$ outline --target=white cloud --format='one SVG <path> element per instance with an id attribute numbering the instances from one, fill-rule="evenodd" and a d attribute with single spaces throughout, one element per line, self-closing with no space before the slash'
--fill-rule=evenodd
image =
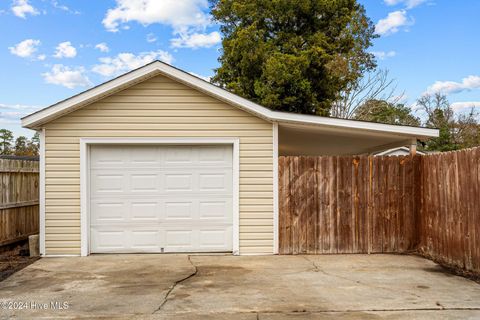
<path id="1" fill-rule="evenodd" d="M 55 52 L 54 57 L 59 58 L 73 58 L 77 55 L 77 51 L 75 47 L 73 47 L 70 41 L 66 41 L 66 42 L 59 43 L 57 47 Z"/>
<path id="2" fill-rule="evenodd" d="M 15 55 L 24 58 L 32 57 L 33 54 L 38 50 L 38 46 L 41 44 L 40 40 L 31 39 L 27 39 L 11 47 L 9 47 L 10 52 Z"/>
<path id="3" fill-rule="evenodd" d="M 42 75 L 47 83 L 59 85 L 72 89 L 76 87 L 86 87 L 91 85 L 91 82 L 85 74 L 85 69 L 82 67 L 70 67 L 59 64 L 55 64 L 52 68 L 50 72 L 43 73 Z"/>
<path id="4" fill-rule="evenodd" d="M 465 78 L 460 82 L 448 81 L 436 81 L 434 84 L 427 88 L 426 93 L 429 94 L 440 93 L 447 94 L 458 93 L 464 91 L 480 88 L 480 76 L 471 75 Z"/>
<path id="5" fill-rule="evenodd" d="M 221 36 L 219 32 L 214 31 L 208 34 L 199 33 L 187 34 L 180 34 L 178 38 L 171 39 L 171 43 L 173 47 L 182 48 L 203 48 L 201 47 L 207 48 L 211 47 L 221 42 Z"/>
<path id="6" fill-rule="evenodd" d="M 410 9 L 418 6 L 428 1 L 429 0 L 384 0 L 384 3 L 389 6 L 393 6 L 401 4 L 406 6 L 407 9 Z"/>
<path id="7" fill-rule="evenodd" d="M 202 79 L 208 82 L 210 82 L 211 78 L 213 77 L 209 76 L 204 76 L 197 74 L 193 72 L 189 72 L 190 74 L 194 76 Z"/>
<path id="8" fill-rule="evenodd" d="M 102 43 L 98 43 L 100 44 L 95 45 L 95 48 L 99 50 L 101 52 L 105 52 L 103 53 L 109 52 L 110 49 L 109 49 L 108 45 L 104 42 Z"/>
<path id="9" fill-rule="evenodd" d="M 147 34 L 146 41 L 150 43 L 156 42 L 157 40 L 156 36 L 152 33 L 148 33 L 150 34 Z"/>
<path id="10" fill-rule="evenodd" d="M 375 27 L 375 32 L 380 35 L 387 35 L 395 33 L 399 31 L 401 27 L 408 26 L 413 24 L 413 20 L 408 18 L 406 10 L 397 10 L 399 11 L 390 12 L 386 18 L 379 20 Z"/>
<path id="11" fill-rule="evenodd" d="M 456 102 L 451 104 L 452 109 L 456 111 L 462 111 L 466 109 L 468 109 L 480 107 L 480 101 L 471 101 L 467 102 Z"/>
<path id="12" fill-rule="evenodd" d="M 14 0 L 11 9 L 15 16 L 25 19 L 27 14 L 33 15 L 37 15 L 39 14 L 38 10 L 31 5 L 29 4 L 28 0 Z"/>
<path id="13" fill-rule="evenodd" d="M 109 77 L 121 74 L 140 67 L 145 65 L 156 60 L 160 60 L 169 64 L 173 63 L 173 58 L 171 54 L 165 51 L 157 50 L 158 51 L 143 52 L 137 55 L 130 53 L 121 53 L 116 56 L 112 57 L 99 58 L 100 64 L 96 65 L 92 68 L 92 71 L 106 77 Z"/>
<path id="14" fill-rule="evenodd" d="M 46 55 L 45 54 L 41 54 L 37 56 L 37 59 L 40 61 L 44 61 L 46 59 Z"/>
<path id="15" fill-rule="evenodd" d="M 117 32 L 122 25 L 134 21 L 144 25 L 148 25 L 156 23 L 164 24 L 173 27 L 176 32 L 183 32 L 190 28 L 204 28 L 210 24 L 210 16 L 204 11 L 208 9 L 208 0 L 161 0 L 116 0 L 116 7 L 108 10 L 102 22 L 107 30 L 113 32 Z"/>
<path id="16" fill-rule="evenodd" d="M 394 57 L 396 56 L 396 52 L 394 51 L 387 51 L 389 52 L 381 51 L 374 51 L 372 52 L 371 52 L 374 56 L 380 60 L 384 60 L 388 58 Z"/>
<path id="17" fill-rule="evenodd" d="M 79 11 L 70 9 L 69 7 L 63 4 L 60 4 L 59 1 L 55 0 L 52 0 L 51 3 L 54 8 L 67 12 L 72 14 L 76 14 L 77 15 L 81 13 Z"/>
<path id="18" fill-rule="evenodd" d="M 15 124 L 19 123 L 21 118 L 33 112 L 34 112 L 41 108 L 37 106 L 20 105 L 18 104 L 14 105 L 0 104 L 0 124 Z"/>

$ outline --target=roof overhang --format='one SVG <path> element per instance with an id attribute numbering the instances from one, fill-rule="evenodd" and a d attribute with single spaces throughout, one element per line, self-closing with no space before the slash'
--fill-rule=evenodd
<path id="1" fill-rule="evenodd" d="M 209 95 L 268 121 L 289 124 L 328 127 L 334 129 L 369 131 L 390 134 L 399 134 L 403 136 L 420 139 L 426 139 L 439 136 L 439 130 L 416 127 L 390 125 L 368 122 L 289 113 L 273 111 L 212 84 L 191 74 L 159 61 L 155 61 L 95 87 L 22 118 L 22 126 L 32 129 L 39 129 L 45 124 L 64 115 L 119 91 L 158 75 L 163 75 Z"/>
<path id="2" fill-rule="evenodd" d="M 343 128 L 330 126 L 310 125 L 280 122 L 278 126 L 279 140 L 279 155 L 293 155 L 316 156 L 321 155 L 349 155 L 370 154 L 401 146 L 416 144 L 418 138 L 409 134 L 402 134 L 383 131 L 370 130 L 366 130 L 362 128 Z"/>

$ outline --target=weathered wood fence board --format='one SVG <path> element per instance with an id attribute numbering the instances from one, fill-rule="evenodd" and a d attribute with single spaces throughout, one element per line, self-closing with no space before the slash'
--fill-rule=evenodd
<path id="1" fill-rule="evenodd" d="M 381 253 L 399 253 L 417 251 L 441 263 L 480 274 L 480 148 L 422 156 L 375 157 L 371 156 L 314 157 L 292 156 L 279 158 L 279 254 Z"/>
<path id="2" fill-rule="evenodd" d="M 423 156 L 421 165 L 423 197 L 419 215 L 421 219 L 421 244 L 418 250 L 423 254 L 443 264 L 475 272 L 480 274 L 480 148 Z"/>
<path id="3" fill-rule="evenodd" d="M 414 249 L 418 238 L 414 236 L 416 230 L 415 223 L 415 191 L 416 171 L 414 167 L 416 158 L 406 157 L 370 157 L 366 156 L 346 157 L 299 157 L 279 157 L 280 223 L 279 240 L 280 254 L 319 253 L 357 253 L 380 252 L 406 252 Z"/>
<path id="4" fill-rule="evenodd" d="M 32 234 L 38 233 L 39 227 L 39 207 L 38 203 L 39 197 L 39 165 L 38 161 L 0 159 L 0 245 L 11 243 L 25 238 Z"/>

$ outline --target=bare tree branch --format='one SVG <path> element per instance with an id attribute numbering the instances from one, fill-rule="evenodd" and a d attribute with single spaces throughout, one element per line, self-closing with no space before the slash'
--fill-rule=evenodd
<path id="1" fill-rule="evenodd" d="M 397 97 L 393 96 L 396 90 L 395 80 L 390 79 L 388 70 L 379 70 L 368 74 L 356 82 L 352 84 L 340 93 L 340 97 L 333 105 L 331 109 L 331 116 L 334 117 L 350 119 L 355 117 L 358 108 L 366 102 L 370 100 L 385 100 L 389 101 L 394 98 L 397 102 L 402 99 L 403 94 Z"/>

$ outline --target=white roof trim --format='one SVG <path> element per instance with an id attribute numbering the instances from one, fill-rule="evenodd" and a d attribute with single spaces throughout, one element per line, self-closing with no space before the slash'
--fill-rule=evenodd
<path id="1" fill-rule="evenodd" d="M 382 132 L 395 133 L 405 136 L 410 136 L 419 138 L 438 137 L 440 131 L 433 129 L 415 127 L 391 125 L 368 122 L 290 113 L 273 111 L 225 90 L 179 69 L 159 61 L 156 61 L 125 74 L 70 98 L 22 118 L 22 126 L 33 129 L 37 128 L 46 123 L 76 109 L 110 94 L 121 88 L 131 85 L 156 74 L 162 74 L 191 87 L 206 93 L 266 120 L 274 122 L 285 122 L 301 124 L 316 125 Z"/>
<path id="2" fill-rule="evenodd" d="M 389 153 L 401 150 L 405 151 L 409 153 L 410 151 L 410 149 L 408 147 L 402 146 L 401 147 L 391 148 L 374 154 L 377 156 L 380 156 L 389 154 Z M 425 155 L 425 153 L 417 150 L 416 153 L 421 155 Z"/>

